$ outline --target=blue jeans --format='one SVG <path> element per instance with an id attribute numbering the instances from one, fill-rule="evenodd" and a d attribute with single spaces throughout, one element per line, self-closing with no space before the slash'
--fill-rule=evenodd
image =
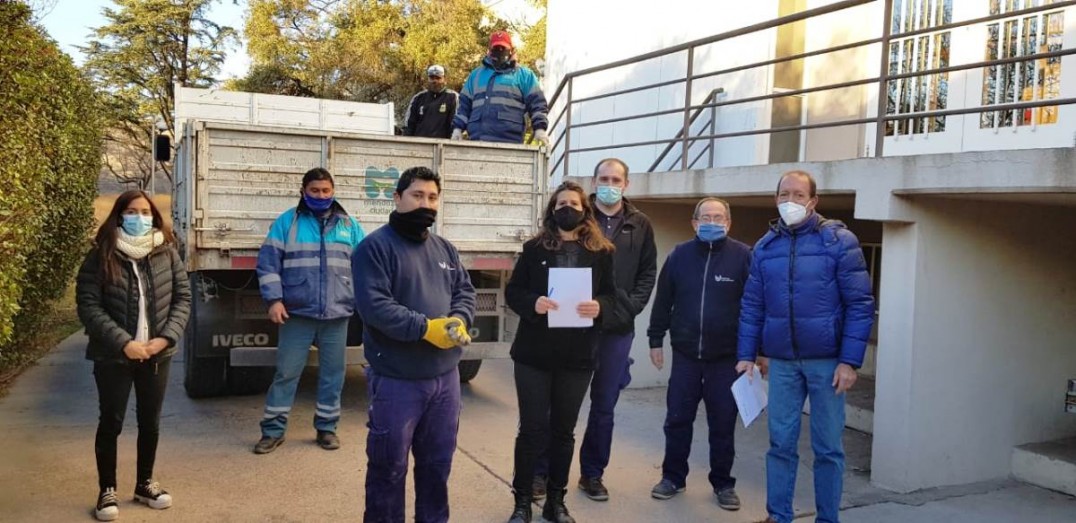
<path id="1" fill-rule="evenodd" d="M 367 447 L 368 468 L 365 481 L 366 503 L 364 517 L 365 523 L 403 523 L 405 519 L 405 488 L 409 454 L 414 454 L 415 518 L 416 523 L 441 523 L 449 521 L 448 484 L 456 444 L 461 404 L 458 368 L 434 378 L 413 380 L 398 379 L 380 375 L 368 366 L 369 413 Z"/>
<path id="2" fill-rule="evenodd" d="M 634 332 L 625 334 L 600 334 L 597 356 L 597 365 L 590 386 L 590 394 L 591 402 L 587 425 L 579 452 L 581 475 L 590 478 L 601 478 L 610 460 L 614 421 L 614 410 L 621 392 L 630 382 L 630 351 L 634 337 Z"/>
<path id="3" fill-rule="evenodd" d="M 335 432 L 341 411 L 340 399 L 344 382 L 346 341 L 349 317 L 331 320 L 318 320 L 292 315 L 280 328 L 275 377 L 267 395 L 261 428 L 263 436 L 280 437 L 284 435 L 300 377 L 305 366 L 311 345 L 316 344 L 318 348 L 318 386 L 314 424 L 315 430 Z"/>
<path id="4" fill-rule="evenodd" d="M 661 475 L 678 487 L 685 487 L 689 468 L 688 462 L 693 436 L 693 427 L 700 400 L 705 404 L 708 428 L 709 456 L 710 469 L 708 478 L 715 492 L 735 487 L 736 481 L 731 475 L 735 454 L 734 435 L 738 410 L 730 388 L 737 377 L 735 356 L 714 360 L 703 361 L 684 355 L 673 349 L 673 358 L 667 394 L 667 412 L 664 425 L 665 451 Z"/>
<path id="5" fill-rule="evenodd" d="M 779 523 L 790 523 L 793 518 L 793 498 L 799 461 L 797 448 L 801 425 L 802 409 L 806 398 L 810 398 L 811 410 L 809 418 L 811 442 L 814 458 L 814 486 L 817 515 L 816 522 L 835 523 L 839 522 L 839 509 L 843 486 L 844 456 L 842 438 L 845 421 L 845 394 L 837 395 L 832 385 L 834 373 L 839 361 L 835 359 L 818 359 L 784 360 L 771 358 L 769 369 L 769 390 L 768 419 L 770 446 L 766 459 L 767 493 L 767 512 Z"/>

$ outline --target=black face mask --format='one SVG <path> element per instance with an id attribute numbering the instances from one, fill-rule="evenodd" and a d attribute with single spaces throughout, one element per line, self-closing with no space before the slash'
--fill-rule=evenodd
<path id="1" fill-rule="evenodd" d="M 511 51 L 507 49 L 495 48 L 490 51 L 489 55 L 496 68 L 501 68 L 508 64 L 511 59 Z"/>
<path id="2" fill-rule="evenodd" d="M 575 229 L 583 219 L 583 211 L 581 211 L 569 206 L 566 206 L 554 211 L 553 215 L 553 219 L 560 230 L 567 231 L 571 231 Z"/>
<path id="3" fill-rule="evenodd" d="M 393 211 L 390 215 L 389 220 L 389 225 L 398 233 L 406 238 L 416 241 L 423 241 L 428 237 L 429 233 L 428 229 L 436 222 L 437 210 L 426 208 L 418 208 L 406 213 L 401 213 L 397 211 Z"/>

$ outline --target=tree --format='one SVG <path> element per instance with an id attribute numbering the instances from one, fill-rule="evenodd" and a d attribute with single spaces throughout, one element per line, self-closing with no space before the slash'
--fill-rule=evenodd
<path id="1" fill-rule="evenodd" d="M 251 0 L 245 31 L 253 66 L 248 77 L 228 85 L 273 94 L 289 94 L 280 89 L 300 87 L 318 97 L 377 103 L 394 102 L 401 116 L 410 97 L 424 86 L 426 67 L 435 63 L 445 66 L 449 86 L 458 87 L 485 54 L 489 32 L 510 26 L 495 16 L 478 0 Z"/>
<path id="2" fill-rule="evenodd" d="M 93 30 L 94 38 L 82 50 L 87 56 L 85 67 L 105 96 L 105 116 L 108 128 L 105 167 L 122 181 L 137 181 L 142 188 L 148 181 L 153 166 L 148 160 L 155 122 L 160 121 L 175 136 L 174 108 L 176 84 L 186 87 L 208 87 L 213 85 L 225 57 L 227 45 L 237 40 L 235 29 L 214 23 L 205 16 L 215 0 L 114 0 L 116 7 L 102 10 L 108 23 Z M 170 181 L 172 168 L 163 162 L 159 168 Z"/>
<path id="3" fill-rule="evenodd" d="M 33 347 L 53 300 L 66 290 L 73 271 L 86 252 L 89 228 L 93 225 L 93 202 L 101 152 L 100 106 L 91 84 L 51 39 L 31 23 L 31 11 L 25 4 L 0 1 L 0 181 L 0 280 L 0 367 L 23 360 L 27 347 Z"/>
<path id="4" fill-rule="evenodd" d="M 543 67 L 546 48 L 546 34 L 547 0 L 529 0 L 529 3 L 540 10 L 542 14 L 540 19 L 534 25 L 528 25 L 524 23 L 517 23 L 513 24 L 515 31 L 520 34 L 524 44 L 517 54 L 517 61 L 535 70 L 540 76 L 544 75 Z"/>

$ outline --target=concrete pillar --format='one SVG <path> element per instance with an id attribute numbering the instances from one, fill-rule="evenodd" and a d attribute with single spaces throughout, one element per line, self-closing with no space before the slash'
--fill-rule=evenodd
<path id="1" fill-rule="evenodd" d="M 902 492 L 1009 476 L 1010 456 L 1015 445 L 1076 435 L 1076 417 L 1063 412 L 1065 380 L 1076 372 L 1076 352 L 1071 347 L 1076 335 L 1076 244 L 1071 233 L 1076 224 L 1072 207 L 920 197 L 911 201 L 914 225 L 885 224 L 884 238 L 872 481 L 882 487 Z"/>

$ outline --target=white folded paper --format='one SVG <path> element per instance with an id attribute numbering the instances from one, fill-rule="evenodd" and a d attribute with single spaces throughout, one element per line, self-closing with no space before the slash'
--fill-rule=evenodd
<path id="1" fill-rule="evenodd" d="M 548 311 L 548 327 L 553 328 L 563 328 L 567 327 L 576 328 L 593 326 L 593 319 L 580 317 L 576 310 L 580 303 L 592 300 L 592 277 L 590 268 L 549 268 L 549 287 L 547 296 L 558 304 L 558 309 Z"/>
<path id="2" fill-rule="evenodd" d="M 768 405 L 768 398 L 766 389 L 767 383 L 761 377 L 761 372 L 756 365 L 753 378 L 749 378 L 746 372 L 733 382 L 731 389 L 744 426 L 748 427 Z"/>

